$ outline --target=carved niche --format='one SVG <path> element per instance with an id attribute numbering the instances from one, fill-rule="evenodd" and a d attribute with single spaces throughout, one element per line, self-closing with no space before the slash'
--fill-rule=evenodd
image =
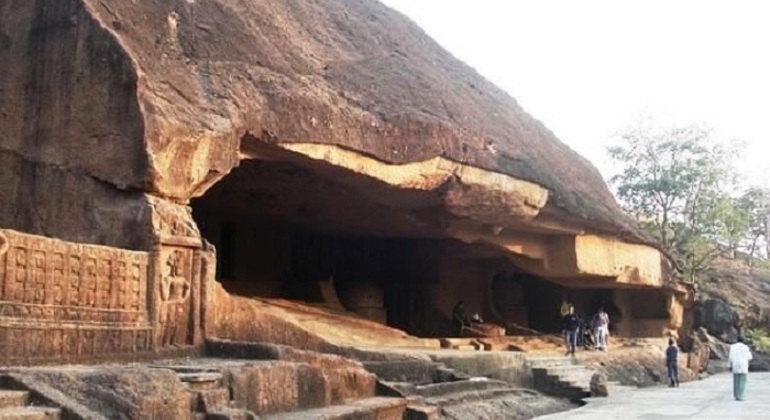
<path id="1" fill-rule="evenodd" d="M 193 265 L 194 250 L 180 247 L 162 247 L 156 260 L 156 281 L 157 286 L 155 296 L 157 304 L 156 333 L 157 344 L 162 347 L 192 345 L 195 331 L 193 299 L 193 295 L 198 283 L 194 278 Z"/>
<path id="2" fill-rule="evenodd" d="M 202 343 L 202 304 L 201 253 L 203 242 L 189 207 L 170 202 L 156 197 L 148 196 L 152 212 L 153 233 L 157 247 L 153 254 L 153 314 L 155 322 L 155 342 L 159 349 L 173 347 L 191 346 Z"/>

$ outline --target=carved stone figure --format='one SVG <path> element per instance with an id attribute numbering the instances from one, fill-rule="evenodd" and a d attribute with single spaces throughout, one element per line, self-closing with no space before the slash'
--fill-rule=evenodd
<path id="1" fill-rule="evenodd" d="M 163 274 L 161 278 L 160 291 L 161 304 L 159 309 L 160 315 L 160 328 L 162 329 L 161 342 L 163 346 L 187 344 L 187 333 L 189 313 L 189 301 L 191 289 L 191 284 L 186 272 L 185 252 L 178 250 L 174 250 L 168 256 L 163 266 Z"/>

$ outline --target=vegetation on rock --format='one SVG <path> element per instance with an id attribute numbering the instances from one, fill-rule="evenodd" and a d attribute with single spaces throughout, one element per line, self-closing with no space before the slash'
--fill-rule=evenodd
<path id="1" fill-rule="evenodd" d="M 735 258 L 738 253 L 746 257 L 751 265 L 757 257 L 768 257 L 770 250 L 770 191 L 754 185 L 741 193 L 735 162 L 739 156 L 738 148 L 727 143 L 719 142 L 710 128 L 700 125 L 693 125 L 660 127 L 648 121 L 629 128 L 620 135 L 618 144 L 608 149 L 611 158 L 620 165 L 620 172 L 611 179 L 618 197 L 625 207 L 660 243 L 674 258 L 688 280 L 694 281 L 719 258 Z"/>

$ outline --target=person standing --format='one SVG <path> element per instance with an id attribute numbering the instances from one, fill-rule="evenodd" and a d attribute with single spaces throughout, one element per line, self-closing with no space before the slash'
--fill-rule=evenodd
<path id="1" fill-rule="evenodd" d="M 666 362 L 669 380 L 671 381 L 669 387 L 679 387 L 678 368 L 678 349 L 673 338 L 670 338 L 668 342 L 669 346 L 666 350 Z"/>
<path id="2" fill-rule="evenodd" d="M 609 324 L 609 318 L 607 314 L 601 307 L 595 316 L 594 316 L 592 324 L 594 329 L 597 342 L 597 349 L 601 350 L 606 351 L 608 346 Z"/>
<path id="3" fill-rule="evenodd" d="M 749 368 L 749 363 L 753 357 L 750 348 L 746 345 L 742 336 L 737 336 L 737 343 L 730 345 L 729 356 L 729 362 L 730 370 L 733 375 L 733 391 L 735 400 L 742 401 L 744 396 Z"/>
<path id="4" fill-rule="evenodd" d="M 577 336 L 580 323 L 579 317 L 574 313 L 574 307 L 569 305 L 567 314 L 563 316 L 562 320 L 565 343 L 567 350 L 565 355 L 575 354 Z"/>

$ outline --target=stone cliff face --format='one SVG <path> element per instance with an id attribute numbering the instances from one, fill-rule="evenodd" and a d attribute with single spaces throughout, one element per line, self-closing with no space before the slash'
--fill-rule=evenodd
<path id="1" fill-rule="evenodd" d="M 534 271 L 569 277 L 588 274 L 611 278 L 625 275 L 625 283 L 661 286 L 663 280 L 660 255 L 647 245 L 650 240 L 621 212 L 595 167 L 563 144 L 539 122 L 522 110 L 515 100 L 449 54 L 403 16 L 373 0 L 271 1 L 255 0 L 157 0 L 134 2 L 118 0 L 1 0 L 0 7 L 0 156 L 4 169 L 0 182 L 0 224 L 11 228 L 78 241 L 136 249 L 150 249 L 153 199 L 184 205 L 202 195 L 244 160 L 277 159 L 312 167 L 343 169 L 345 179 L 358 176 L 398 192 L 388 205 L 416 196 L 448 214 L 437 229 L 441 234 L 467 242 L 491 245 L 521 257 Z M 618 246 L 615 238 L 641 245 Z M 605 251 L 580 251 L 597 246 Z"/>

